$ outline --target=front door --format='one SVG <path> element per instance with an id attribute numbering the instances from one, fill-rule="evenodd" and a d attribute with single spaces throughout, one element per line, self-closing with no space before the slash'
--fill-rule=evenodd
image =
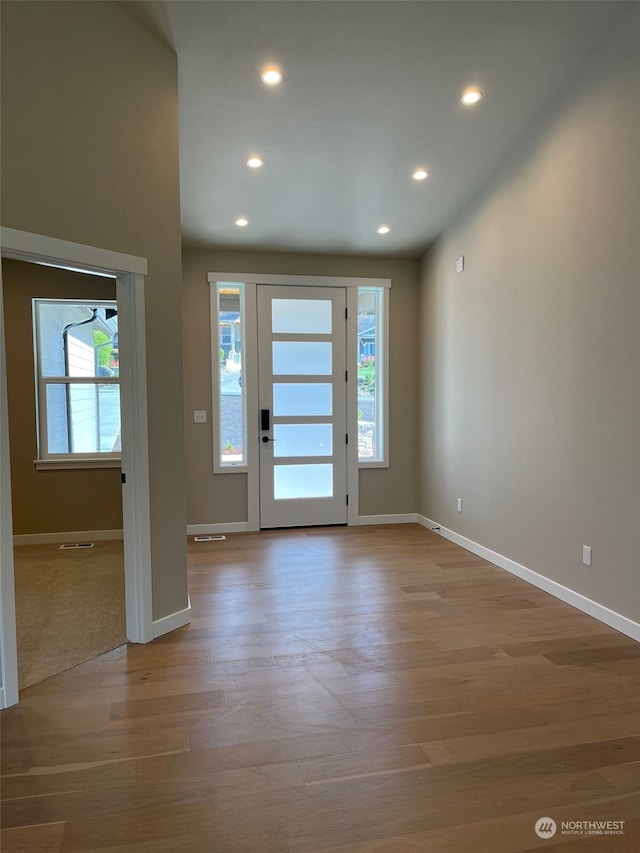
<path id="1" fill-rule="evenodd" d="M 337 524 L 346 524 L 346 348 L 345 290 L 337 288 L 276 286 L 259 285 L 257 289 L 258 325 L 260 478 L 260 528 Z"/>

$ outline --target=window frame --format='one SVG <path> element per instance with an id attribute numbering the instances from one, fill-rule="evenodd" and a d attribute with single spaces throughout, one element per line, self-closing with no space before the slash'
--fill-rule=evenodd
<path id="1" fill-rule="evenodd" d="M 376 301 L 375 342 L 376 352 L 376 372 L 375 376 L 376 390 L 375 402 L 376 426 L 376 446 L 377 454 L 373 457 L 358 457 L 358 468 L 389 468 L 389 462 L 389 336 L 389 287 L 374 285 L 364 285 L 358 287 L 358 296 L 363 293 L 373 293 Z M 358 345 L 358 315 L 355 319 L 356 329 L 356 397 L 357 395 L 357 366 L 359 362 Z"/>
<path id="2" fill-rule="evenodd" d="M 248 442 L 247 417 L 247 336 L 247 296 L 250 286 L 247 282 L 221 277 L 214 281 L 210 280 L 210 314 L 211 348 L 212 402 L 213 474 L 240 473 L 247 473 L 250 464 Z M 221 416 L 222 412 L 221 398 L 222 394 L 219 365 L 220 333 L 221 326 L 220 317 L 220 287 L 226 286 L 239 289 L 240 334 L 242 345 L 242 371 L 243 381 L 241 394 L 243 458 L 241 462 L 223 462 L 222 456 Z"/>
<path id="3" fill-rule="evenodd" d="M 77 468 L 101 468 L 120 467 L 122 462 L 121 451 L 76 452 L 54 453 L 48 451 L 49 427 L 47 400 L 47 385 L 114 385 L 120 389 L 120 376 L 44 376 L 42 372 L 41 330 L 40 305 L 49 304 L 117 308 L 117 299 L 61 298 L 36 298 L 32 300 L 36 426 L 36 440 L 37 454 L 34 464 L 36 470 Z"/>

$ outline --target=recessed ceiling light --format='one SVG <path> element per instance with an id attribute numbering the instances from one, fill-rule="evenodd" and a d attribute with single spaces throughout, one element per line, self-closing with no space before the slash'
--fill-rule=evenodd
<path id="1" fill-rule="evenodd" d="M 386 234 L 390 232 L 390 227 L 386 225 L 380 225 L 382 226 L 378 227 L 377 232 L 379 234 Z"/>
<path id="2" fill-rule="evenodd" d="M 424 168 L 416 168 L 412 175 L 412 178 L 417 181 L 421 181 L 427 178 L 429 174 L 428 170 Z"/>
<path id="3" fill-rule="evenodd" d="M 282 72 L 276 66 L 268 66 L 261 71 L 261 79 L 265 85 L 272 86 L 276 86 L 282 81 L 283 77 Z"/>
<path id="4" fill-rule="evenodd" d="M 463 104 L 467 105 L 471 105 L 475 104 L 481 100 L 483 96 L 479 89 L 473 88 L 468 88 L 462 95 L 461 100 Z"/>
<path id="5" fill-rule="evenodd" d="M 262 167 L 264 162 L 261 158 L 256 156 L 252 156 L 246 161 L 246 165 L 251 168 L 256 169 Z"/>
<path id="6" fill-rule="evenodd" d="M 249 223 L 248 219 L 244 218 L 245 217 L 241 217 L 235 220 L 235 224 L 239 227 L 244 227 L 248 225 Z"/>

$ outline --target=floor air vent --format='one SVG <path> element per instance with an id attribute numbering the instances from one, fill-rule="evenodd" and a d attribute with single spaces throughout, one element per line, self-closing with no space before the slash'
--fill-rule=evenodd
<path id="1" fill-rule="evenodd" d="M 76 549 L 86 549 L 94 547 L 94 543 L 70 543 L 66 544 L 59 545 L 59 550 Z"/>
<path id="2" fill-rule="evenodd" d="M 195 536 L 193 540 L 196 542 L 221 541 L 226 539 L 226 536 L 222 535 L 208 535 L 204 536 Z"/>

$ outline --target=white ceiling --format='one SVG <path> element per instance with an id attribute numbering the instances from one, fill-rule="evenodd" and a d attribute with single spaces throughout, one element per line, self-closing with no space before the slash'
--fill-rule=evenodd
<path id="1" fill-rule="evenodd" d="M 256 0 L 143 2 L 120 4 L 174 45 L 179 61 L 182 218 L 184 245 L 417 257 L 477 193 L 568 82 L 578 78 L 591 53 L 634 4 L 625 2 L 544 2 L 540 0 L 412 2 L 398 0 Z M 284 83 L 270 90 L 259 81 L 259 69 L 271 62 L 283 68 Z M 463 89 L 474 83 L 486 94 L 481 104 L 465 109 L 458 100 Z M 415 166 L 427 166 L 432 176 L 419 184 L 410 178 Z M 244 163 L 254 153 L 266 161 L 261 170 L 250 170 Z M 233 221 L 242 214 L 251 222 L 242 230 Z M 393 229 L 383 238 L 375 230 L 383 222 Z"/>

